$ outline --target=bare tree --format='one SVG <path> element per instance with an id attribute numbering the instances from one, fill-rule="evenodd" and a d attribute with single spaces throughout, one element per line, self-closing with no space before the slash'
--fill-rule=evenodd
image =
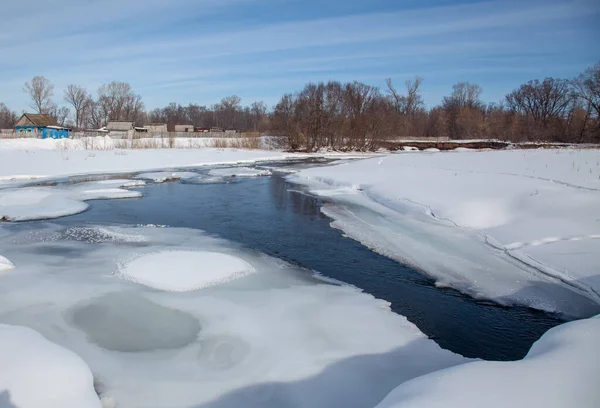
<path id="1" fill-rule="evenodd" d="M 472 118 L 477 117 L 477 113 L 472 111 L 482 111 L 484 107 L 480 99 L 482 88 L 478 85 L 465 82 L 461 82 L 454 85 L 452 93 L 449 97 L 444 97 L 442 103 L 442 107 L 445 112 L 445 119 L 448 127 L 447 134 L 452 138 L 458 138 L 473 137 L 470 131 L 475 128 L 472 126 L 464 126 L 466 123 L 473 124 Z M 457 122 L 461 116 L 462 126 Z M 482 137 L 478 133 L 477 137 Z M 469 132 L 465 131 L 468 127 Z"/>
<path id="2" fill-rule="evenodd" d="M 67 88 L 64 92 L 64 100 L 72 106 L 74 110 L 75 116 L 75 128 L 78 129 L 80 128 L 82 119 L 89 100 L 89 96 L 86 90 L 82 87 L 77 85 L 71 84 Z"/>
<path id="3" fill-rule="evenodd" d="M 473 108 L 481 106 L 480 96 L 482 92 L 482 88 L 478 85 L 467 82 L 459 82 L 453 86 L 453 91 L 450 98 L 455 102 L 458 107 L 463 108 Z"/>
<path id="4" fill-rule="evenodd" d="M 260 125 L 265 119 L 267 115 L 267 111 L 268 109 L 266 104 L 262 101 L 256 101 L 251 104 L 250 109 L 250 113 L 253 130 L 256 132 L 260 130 Z"/>
<path id="5" fill-rule="evenodd" d="M 421 77 L 417 76 L 412 80 L 407 80 L 405 83 L 407 90 L 405 113 L 412 118 L 417 114 L 417 113 L 424 105 L 422 97 L 419 93 L 419 87 L 423 80 Z"/>
<path id="6" fill-rule="evenodd" d="M 546 129 L 553 119 L 563 119 L 567 110 L 570 106 L 573 100 L 573 95 L 569 81 L 561 79 L 547 78 L 541 82 L 537 80 L 530 81 L 523 85 L 506 96 L 506 101 L 509 108 L 515 112 L 526 115 L 531 117 L 536 125 Z"/>
<path id="7" fill-rule="evenodd" d="M 10 110 L 4 103 L 0 103 L 0 129 L 8 129 L 12 128 L 18 119 L 16 112 Z"/>
<path id="8" fill-rule="evenodd" d="M 70 111 L 68 107 L 59 107 L 55 105 L 53 105 L 53 106 L 48 112 L 48 114 L 56 119 L 57 123 L 61 126 L 66 126 L 67 124 L 70 113 Z"/>
<path id="9" fill-rule="evenodd" d="M 597 118 L 600 118 L 600 63 L 596 63 L 593 67 L 588 68 L 585 72 L 581 74 L 573 81 L 573 85 L 576 92 L 577 97 L 586 102 L 595 112 Z"/>
<path id="10" fill-rule="evenodd" d="M 226 129 L 235 129 L 236 121 L 241 105 L 241 99 L 238 95 L 234 95 L 223 98 L 220 103 L 215 106 L 215 113 L 217 124 L 222 127 Z"/>
<path id="11" fill-rule="evenodd" d="M 49 110 L 53 108 L 52 100 L 54 89 L 54 85 L 49 80 L 42 76 L 35 76 L 30 82 L 26 82 L 24 86 L 24 91 L 28 94 L 32 101 L 31 107 L 36 110 L 40 114 L 44 114 L 49 113 Z"/>
<path id="12" fill-rule="evenodd" d="M 391 78 L 387 78 L 386 81 L 387 88 L 387 92 L 396 112 L 399 114 L 404 114 L 405 112 L 406 101 L 406 97 L 400 94 L 394 86 Z"/>
<path id="13" fill-rule="evenodd" d="M 291 94 L 284 94 L 281 99 L 274 109 L 273 118 L 273 128 L 281 133 L 287 140 L 288 147 L 292 150 L 300 150 L 302 142 L 296 116 L 297 97 Z"/>
<path id="14" fill-rule="evenodd" d="M 581 129 L 579 133 L 579 140 L 583 140 L 593 111 L 595 114 L 596 127 L 592 126 L 593 135 L 592 140 L 596 141 L 600 141 L 600 63 L 589 68 L 582 74 L 577 77 L 573 82 L 576 96 L 586 105 L 586 109 L 581 109 L 578 116 L 582 117 L 581 124 Z"/>
<path id="15" fill-rule="evenodd" d="M 97 108 L 95 115 L 101 119 L 101 123 L 104 125 L 110 120 L 126 120 L 138 123 L 143 122 L 145 118 L 144 105 L 142 101 L 141 96 L 134 93 L 130 84 L 125 82 L 120 82 L 114 81 L 110 83 L 102 85 L 98 90 L 98 98 L 96 102 Z"/>
<path id="16" fill-rule="evenodd" d="M 344 92 L 344 104 L 347 110 L 349 123 L 349 130 L 348 134 L 354 148 L 365 150 L 370 143 L 370 120 L 372 119 L 369 114 L 375 99 L 379 93 L 378 89 L 356 81 L 346 85 Z"/>

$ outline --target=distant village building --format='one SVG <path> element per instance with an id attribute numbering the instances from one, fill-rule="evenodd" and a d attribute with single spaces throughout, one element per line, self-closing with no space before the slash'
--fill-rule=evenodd
<path id="1" fill-rule="evenodd" d="M 116 132 L 127 132 L 134 129 L 133 122 L 131 121 L 109 121 L 105 128 L 107 131 L 111 132 L 115 131 Z"/>
<path id="2" fill-rule="evenodd" d="M 148 131 L 150 133 L 162 134 L 166 134 L 168 131 L 167 124 L 163 123 L 152 123 L 144 126 Z"/>
<path id="3" fill-rule="evenodd" d="M 58 125 L 56 119 L 49 115 L 45 114 L 23 114 L 14 126 L 15 132 L 18 136 L 33 137 L 45 139 L 46 138 L 60 139 L 69 137 L 72 130 Z"/>
<path id="4" fill-rule="evenodd" d="M 194 126 L 192 125 L 175 125 L 175 132 L 193 132 L 194 130 Z"/>
<path id="5" fill-rule="evenodd" d="M 129 138 L 133 137 L 134 131 L 133 121 L 109 121 L 105 128 L 109 133 L 110 138 Z"/>

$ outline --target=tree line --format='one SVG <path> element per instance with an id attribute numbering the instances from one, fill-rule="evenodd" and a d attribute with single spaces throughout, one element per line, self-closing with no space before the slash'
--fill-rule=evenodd
<path id="1" fill-rule="evenodd" d="M 244 107 L 239 96 L 230 96 L 211 106 L 170 104 L 165 107 L 147 111 L 140 95 L 135 93 L 129 83 L 113 82 L 101 86 L 94 95 L 79 85 L 69 85 L 62 93 L 63 107 L 55 101 L 54 86 L 48 79 L 39 76 L 26 83 L 24 89 L 31 101 L 31 108 L 37 112 L 50 114 L 62 125 L 81 129 L 102 127 L 110 120 L 129 120 L 140 126 L 150 123 L 185 124 L 206 128 L 215 127 L 245 131 L 267 132 L 285 137 L 290 149 L 313 151 L 321 148 L 367 150 L 376 149 L 380 141 L 408 137 L 448 137 L 452 139 L 473 139 L 484 138 L 514 141 L 545 141 L 579 143 L 600 143 L 600 62 L 571 80 L 550 78 L 528 81 L 512 91 L 499 103 L 484 103 L 481 99 L 482 87 L 466 82 L 455 83 L 449 96 L 444 97 L 440 104 L 430 109 L 426 108 L 420 91 L 423 79 L 419 77 L 406 81 L 402 90 L 398 89 L 390 78 L 383 90 L 357 81 L 345 83 L 335 81 L 308 84 L 298 92 L 283 95 L 277 104 L 271 109 L 261 100 Z M 0 128 L 11 128 L 17 119 L 17 114 L 0 102 Z"/>

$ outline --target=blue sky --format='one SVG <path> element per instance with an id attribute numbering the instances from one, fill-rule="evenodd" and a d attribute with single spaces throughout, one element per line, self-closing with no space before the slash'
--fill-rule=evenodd
<path id="1" fill-rule="evenodd" d="M 4 18 L 0 28 L 0 101 L 19 112 L 29 105 L 22 84 L 35 75 L 43 75 L 55 83 L 57 100 L 62 99 L 62 90 L 70 83 L 79 84 L 94 92 L 101 84 L 114 80 L 130 82 L 150 109 L 170 102 L 211 104 L 228 95 L 238 94 L 246 105 L 260 99 L 273 106 L 283 93 L 297 91 L 308 81 L 357 80 L 384 88 L 386 78 L 392 78 L 400 88 L 405 80 L 418 75 L 424 78 L 422 90 L 426 104 L 431 107 L 440 102 L 455 82 L 466 81 L 482 85 L 484 101 L 497 102 L 508 92 L 527 80 L 549 76 L 571 78 L 600 59 L 600 2 L 595 0 L 508 0 L 486 1 L 464 0 L 111 0 L 18 0 L 2 6 Z"/>

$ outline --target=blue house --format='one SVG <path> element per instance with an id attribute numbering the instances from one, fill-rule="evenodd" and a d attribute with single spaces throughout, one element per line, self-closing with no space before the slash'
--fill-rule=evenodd
<path id="1" fill-rule="evenodd" d="M 55 118 L 46 114 L 23 114 L 14 127 L 17 136 L 28 137 L 61 139 L 70 137 L 71 129 L 59 126 Z"/>

